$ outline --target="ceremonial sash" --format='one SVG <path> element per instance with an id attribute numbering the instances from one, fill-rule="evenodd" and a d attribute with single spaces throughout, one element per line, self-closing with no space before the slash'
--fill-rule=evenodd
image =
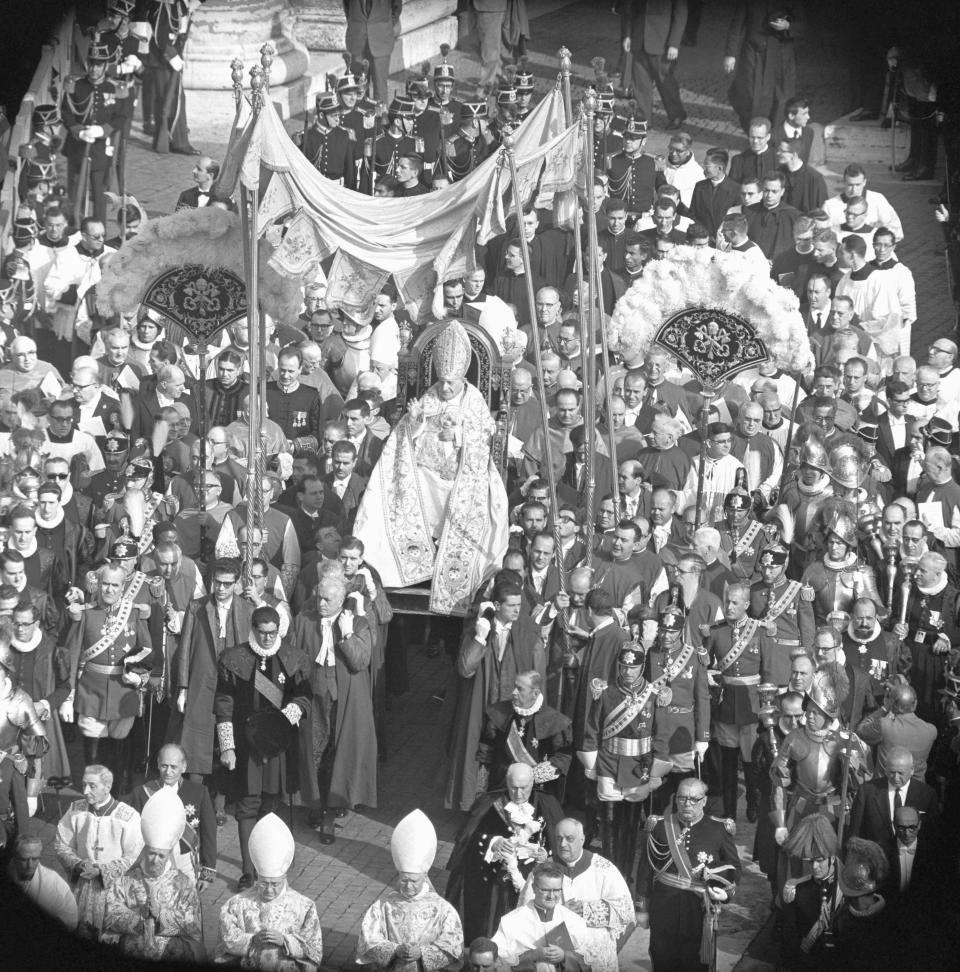
<path id="1" fill-rule="evenodd" d="M 101 637 L 91 646 L 82 652 L 80 659 L 80 674 L 87 663 L 107 650 L 121 632 L 127 622 L 136 597 L 142 586 L 146 576 L 143 572 L 135 571 L 126 590 L 119 600 L 117 612 L 114 616 L 106 621 L 103 627 Z"/>
<path id="2" fill-rule="evenodd" d="M 788 581 L 782 594 L 773 602 L 769 604 L 767 614 L 763 620 L 767 621 L 771 620 L 775 620 L 779 617 L 792 601 L 800 590 L 802 584 L 798 581 Z"/>
<path id="3" fill-rule="evenodd" d="M 810 952 L 818 940 L 831 926 L 833 922 L 833 917 L 839 903 L 840 895 L 838 881 L 831 894 L 825 898 L 821 897 L 821 907 L 816 921 L 802 940 L 800 946 L 802 952 L 806 954 Z"/>
<path id="4" fill-rule="evenodd" d="M 758 521 L 754 520 L 750 524 L 744 535 L 733 543 L 733 553 L 738 557 L 745 552 L 759 533 L 761 529 L 761 525 Z"/>
<path id="5" fill-rule="evenodd" d="M 507 735 L 506 744 L 509 751 L 514 762 L 524 763 L 532 768 L 536 766 L 537 762 L 529 753 L 520 736 L 515 723 L 511 719 L 510 729 Z"/>
<path id="6" fill-rule="evenodd" d="M 156 492 L 152 492 L 149 500 L 145 503 L 144 510 L 144 525 L 142 534 L 138 542 L 138 550 L 141 555 L 146 551 L 153 541 L 152 530 L 148 529 L 149 524 L 160 503 L 163 499 L 163 495 Z"/>
<path id="7" fill-rule="evenodd" d="M 659 689 L 663 684 L 673 681 L 686 667 L 695 650 L 694 645 L 685 645 L 684 649 L 678 657 L 671 663 L 666 666 L 663 673 L 653 684 Z"/>
<path id="8" fill-rule="evenodd" d="M 254 688 L 269 702 L 277 709 L 283 709 L 283 694 L 281 689 L 272 682 L 256 667 L 254 678 Z"/>
<path id="9" fill-rule="evenodd" d="M 742 632 L 735 640 L 730 650 L 718 663 L 719 668 L 722 672 L 733 665 L 740 657 L 758 630 L 760 622 L 755 619 L 747 619 Z"/>
<path id="10" fill-rule="evenodd" d="M 623 699 L 619 705 L 609 713 L 605 720 L 602 735 L 602 740 L 607 740 L 618 735 L 644 707 L 654 693 L 654 683 L 648 683 L 644 690 L 638 695 L 631 695 Z"/>

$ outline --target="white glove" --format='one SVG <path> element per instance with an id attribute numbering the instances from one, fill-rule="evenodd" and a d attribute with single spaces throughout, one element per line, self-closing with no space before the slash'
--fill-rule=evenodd
<path id="1" fill-rule="evenodd" d="M 102 126 L 94 124 L 86 126 L 86 131 L 94 140 L 98 138 L 104 137 L 105 133 Z"/>
<path id="2" fill-rule="evenodd" d="M 480 642 L 485 643 L 490 633 L 491 627 L 490 621 L 485 618 L 481 617 L 477 619 L 475 626 L 475 639 Z"/>
<path id="3" fill-rule="evenodd" d="M 695 744 L 695 753 L 702 759 L 706 754 L 710 744 L 706 741 L 697 741 Z"/>
<path id="4" fill-rule="evenodd" d="M 299 706 L 292 702 L 282 708 L 282 713 L 293 726 L 298 726 L 300 720 L 303 714 Z"/>
<path id="5" fill-rule="evenodd" d="M 782 845 L 788 837 L 788 829 L 785 827 L 777 827 L 775 830 L 775 841 L 778 845 Z"/>
<path id="6" fill-rule="evenodd" d="M 178 694 L 177 701 L 177 711 L 182 714 L 184 713 L 187 699 L 187 689 L 181 689 Z"/>
<path id="7" fill-rule="evenodd" d="M 83 127 L 79 132 L 78 136 L 81 141 L 92 144 L 97 138 L 91 134 L 89 128 Z"/>
<path id="8" fill-rule="evenodd" d="M 178 55 L 176 55 L 168 62 L 170 66 L 174 71 L 178 72 L 182 71 L 184 64 L 184 60 Z"/>
<path id="9" fill-rule="evenodd" d="M 724 889 L 712 886 L 708 886 L 707 891 L 710 899 L 715 902 L 724 902 L 728 900 L 728 893 Z"/>
<path id="10" fill-rule="evenodd" d="M 50 706 L 48 700 L 40 699 L 33 704 L 38 717 L 41 721 L 45 721 L 49 720 L 51 712 Z"/>
<path id="11" fill-rule="evenodd" d="M 117 70 L 122 74 L 133 74 L 142 67 L 142 63 L 136 55 L 130 54 L 125 57 L 120 63 Z"/>
<path id="12" fill-rule="evenodd" d="M 67 698 L 61 705 L 58 711 L 62 722 L 70 724 L 74 722 L 74 708 L 73 701 Z"/>

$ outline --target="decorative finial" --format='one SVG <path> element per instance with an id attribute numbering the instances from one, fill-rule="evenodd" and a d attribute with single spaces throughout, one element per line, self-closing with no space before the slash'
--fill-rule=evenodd
<path id="1" fill-rule="evenodd" d="M 572 53 L 565 45 L 558 50 L 558 57 L 560 60 L 560 66 L 562 74 L 570 74 L 572 67 Z"/>
<path id="2" fill-rule="evenodd" d="M 507 126 L 502 130 L 501 143 L 507 152 L 513 152 L 515 142 L 513 126 Z"/>
<path id="3" fill-rule="evenodd" d="M 250 71 L 251 105 L 256 112 L 263 106 L 264 100 L 264 91 L 265 85 L 263 68 L 259 65 L 255 65 Z"/>
<path id="4" fill-rule="evenodd" d="M 231 63 L 231 77 L 234 88 L 242 88 L 243 82 L 243 63 L 239 58 L 235 58 Z"/>
<path id="5" fill-rule="evenodd" d="M 592 90 L 588 90 L 587 94 L 583 101 L 584 107 L 586 112 L 589 117 L 592 117 L 595 113 L 597 105 L 597 100 L 595 94 Z"/>
<path id="6" fill-rule="evenodd" d="M 270 82 L 270 74 L 273 61 L 276 50 L 269 40 L 261 47 L 260 52 L 261 55 L 260 62 L 264 72 L 265 85 L 268 87 Z"/>

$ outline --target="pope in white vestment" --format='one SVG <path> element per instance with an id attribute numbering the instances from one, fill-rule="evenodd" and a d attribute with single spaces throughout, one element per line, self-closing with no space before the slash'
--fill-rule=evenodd
<path id="1" fill-rule="evenodd" d="M 453 321 L 437 336 L 432 353 L 437 380 L 419 400 L 413 401 L 388 439 L 358 509 L 354 532 L 364 542 L 366 560 L 379 572 L 384 587 L 407 587 L 431 580 L 430 610 L 439 614 L 464 616 L 475 590 L 506 551 L 508 538 L 508 504 L 504 485 L 491 457 L 491 441 L 496 426 L 481 392 L 465 380 L 472 354 L 469 336 L 459 321 Z"/>

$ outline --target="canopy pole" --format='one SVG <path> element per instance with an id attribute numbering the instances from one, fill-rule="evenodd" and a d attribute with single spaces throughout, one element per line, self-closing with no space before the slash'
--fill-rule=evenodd
<path id="1" fill-rule="evenodd" d="M 555 540 L 555 555 L 560 591 L 566 592 L 565 574 L 560 543 L 557 491 L 550 437 L 549 416 L 543 377 L 539 327 L 536 315 L 535 298 L 529 250 L 522 228 L 523 204 L 520 196 L 518 175 L 514 151 L 515 141 L 513 131 L 504 133 L 502 143 L 510 172 L 519 241 L 523 263 L 528 305 L 528 312 L 530 316 L 537 385 L 539 396 L 541 425 L 544 437 L 543 450 L 546 468 L 546 476 L 551 499 L 551 514 L 552 528 Z"/>
<path id="2" fill-rule="evenodd" d="M 243 227 L 248 329 L 250 344 L 248 355 L 249 378 L 248 401 L 246 544 L 242 547 L 244 586 L 251 583 L 253 551 L 253 533 L 256 523 L 256 511 L 261 502 L 261 483 L 257 481 L 257 459 L 260 452 L 260 405 L 258 389 L 259 382 L 261 337 L 258 289 L 259 257 L 258 192 L 241 183 L 241 217 Z M 257 64 L 250 71 L 252 124 L 256 124 L 258 116 L 263 106 L 264 70 Z"/>

